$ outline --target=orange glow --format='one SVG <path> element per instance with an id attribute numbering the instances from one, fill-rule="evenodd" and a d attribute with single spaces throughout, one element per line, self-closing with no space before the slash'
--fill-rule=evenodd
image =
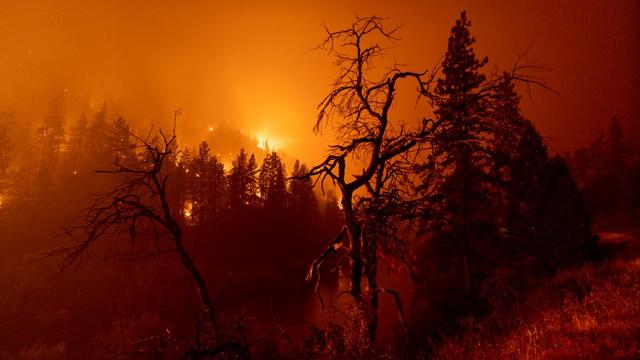
<path id="1" fill-rule="evenodd" d="M 0 90 L 0 108 L 24 108 L 28 100 L 58 88 L 67 98 L 72 121 L 87 107 L 100 105 L 105 100 L 118 103 L 114 112 L 127 114 L 144 128 L 152 121 L 163 121 L 177 106 L 185 110 L 184 119 L 177 123 L 182 142 L 194 146 L 219 122 L 253 131 L 268 127 L 278 139 L 269 138 L 269 145 L 277 149 L 284 146 L 279 138 L 287 138 L 286 150 L 311 163 L 320 159 L 329 137 L 314 136 L 311 131 L 317 103 L 326 92 L 335 75 L 333 63 L 320 51 L 312 50 L 324 36 L 323 22 L 332 29 L 349 25 L 353 14 L 389 16 L 389 24 L 403 25 L 389 61 L 408 65 L 412 69 L 431 69 L 444 53 L 448 30 L 461 10 L 466 9 L 473 23 L 478 53 L 490 56 L 490 67 L 508 68 L 531 43 L 535 44 L 526 58 L 555 70 L 541 75 L 562 95 L 561 99 L 552 94 L 534 89 L 532 99 L 525 95 L 522 107 L 546 136 L 556 140 L 553 146 L 570 147 L 587 142 L 603 129 L 613 112 L 627 125 L 632 124 L 639 131 L 640 106 L 637 100 L 640 70 L 636 65 L 640 59 L 640 32 L 637 25 L 638 3 L 627 1 L 614 7 L 598 1 L 586 6 L 575 6 L 570 1 L 550 2 L 513 1 L 496 8 L 477 1 L 441 2 L 399 2 L 340 1 L 267 3 L 263 2 L 219 3 L 202 1 L 186 4 L 174 2 L 145 0 L 125 5 L 119 2 L 71 0 L 67 1 L 36 0 L 5 2 L 0 6 L 0 43 L 5 45 L 0 62 L 0 77 L 5 85 Z M 601 73 L 592 75 L 594 69 L 607 69 Z"/>
<path id="2" fill-rule="evenodd" d="M 269 136 L 264 133 L 256 133 L 254 136 L 257 146 L 261 149 L 266 152 L 275 151 L 280 151 L 283 147 L 283 143 L 279 139 Z"/>
<path id="3" fill-rule="evenodd" d="M 190 220 L 192 216 L 193 208 L 193 202 L 189 200 L 186 200 L 183 206 L 183 214 L 185 218 Z"/>
<path id="4" fill-rule="evenodd" d="M 486 1 L 353 0 L 349 1 L 0 0 L 0 325 L 0 358 L 110 358 L 127 354 L 142 358 L 394 358 L 530 358 L 532 353 L 572 357 L 561 343 L 537 344 L 566 337 L 586 348 L 573 357 L 619 356 L 614 341 L 625 341 L 638 354 L 637 334 L 640 325 L 640 187 L 640 130 L 640 0 Z M 450 32 L 463 10 L 471 22 L 471 31 Z M 532 72 L 508 78 L 516 62 Z M 474 55 L 489 59 L 476 76 Z M 77 255 L 79 267 L 56 271 Z M 523 353 L 495 354 L 521 345 Z M 539 80 L 557 93 L 527 83 Z M 360 21 L 375 26 L 359 34 Z M 628 235 L 615 242 L 605 232 Z M 472 352 L 482 343 L 488 353 Z M 622 124 L 610 127 L 613 115 Z"/>

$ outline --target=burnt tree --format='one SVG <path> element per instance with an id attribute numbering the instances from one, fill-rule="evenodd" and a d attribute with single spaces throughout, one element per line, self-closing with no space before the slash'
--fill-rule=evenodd
<path id="1" fill-rule="evenodd" d="M 384 44 L 397 40 L 394 36 L 398 28 L 386 29 L 382 18 L 374 16 L 356 19 L 350 28 L 336 31 L 327 30 L 327 38 L 318 46 L 333 56 L 338 69 L 338 75 L 329 93 L 320 101 L 314 131 L 319 134 L 330 121 L 337 133 L 337 143 L 330 147 L 330 153 L 322 162 L 310 169 L 308 175 L 322 184 L 328 179 L 339 189 L 341 196 L 340 200 L 345 226 L 312 265 L 306 278 L 319 280 L 321 264 L 331 255 L 340 252 L 348 257 L 349 292 L 363 318 L 363 325 L 370 341 L 375 341 L 377 326 L 378 296 L 380 292 L 392 294 L 399 306 L 399 297 L 394 290 L 379 288 L 376 280 L 380 238 L 369 220 L 375 219 L 380 224 L 384 224 L 385 199 L 398 176 L 400 165 L 428 139 L 434 126 L 433 121 L 425 119 L 414 123 L 400 121 L 392 118 L 390 111 L 395 102 L 399 84 L 403 80 L 412 80 L 417 86 L 416 95 L 420 98 L 430 98 L 430 86 L 435 73 L 404 71 L 395 66 L 377 77 L 374 71 L 374 62 L 384 54 Z"/>
<path id="2" fill-rule="evenodd" d="M 154 242 L 154 253 L 175 253 L 195 284 L 204 316 L 204 322 L 210 326 L 210 333 L 203 335 L 199 321 L 196 329 L 195 344 L 190 347 L 185 356 L 193 359 L 207 358 L 223 354 L 231 354 L 240 358 L 250 358 L 242 324 L 237 324 L 230 329 L 223 327 L 219 319 L 216 306 L 210 295 L 205 279 L 183 241 L 183 232 L 169 195 L 169 174 L 174 158 L 176 146 L 175 120 L 181 111 L 176 111 L 174 115 L 174 126 L 172 134 L 165 134 L 161 129 L 154 137 L 151 130 L 144 138 L 131 134 L 135 140 L 139 159 L 124 164 L 116 160 L 115 168 L 111 170 L 95 170 L 99 173 L 113 176 L 118 180 L 113 189 L 99 197 L 80 220 L 80 225 L 69 227 L 66 232 L 76 243 L 71 246 L 59 249 L 51 254 L 65 255 L 65 265 L 70 265 L 83 255 L 98 241 L 116 238 L 122 234 L 129 235 L 132 241 L 148 239 Z M 167 239 L 170 246 L 164 245 Z"/>

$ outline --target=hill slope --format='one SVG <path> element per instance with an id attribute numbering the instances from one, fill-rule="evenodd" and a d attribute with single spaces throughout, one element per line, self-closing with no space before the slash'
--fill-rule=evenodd
<path id="1" fill-rule="evenodd" d="M 489 359 L 506 358 L 529 359 L 623 359 L 640 358 L 640 239 L 629 235 L 604 232 L 601 236 L 601 247 L 610 250 L 609 257 L 602 261 L 558 273 L 529 292 L 521 303 L 507 311 L 498 311 L 481 319 L 463 322 L 463 330 L 457 336 L 445 338 L 435 346 L 435 359 Z"/>

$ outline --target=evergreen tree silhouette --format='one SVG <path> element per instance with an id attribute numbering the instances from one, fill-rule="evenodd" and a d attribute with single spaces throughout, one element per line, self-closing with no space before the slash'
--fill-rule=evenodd
<path id="1" fill-rule="evenodd" d="M 318 206 L 311 179 L 307 178 L 303 178 L 308 172 L 306 165 L 296 160 L 291 175 L 292 179 L 289 184 L 289 199 L 288 203 L 293 215 L 300 219 L 303 224 L 308 224 L 313 216 L 318 212 Z"/>
<path id="2" fill-rule="evenodd" d="M 232 168 L 228 177 L 229 189 L 228 187 L 229 197 L 229 207 L 236 209 L 249 206 L 256 195 L 255 192 L 256 187 L 255 186 L 256 181 L 255 174 L 255 157 L 252 155 L 251 159 L 247 160 L 247 155 L 243 147 L 233 162 Z"/>
<path id="3" fill-rule="evenodd" d="M 462 255 L 462 264 L 454 262 L 450 266 L 462 268 L 468 304 L 472 304 L 475 296 L 475 286 L 472 254 L 475 242 L 486 236 L 486 220 L 479 217 L 489 208 L 484 181 L 484 170 L 487 150 L 485 141 L 487 128 L 486 112 L 487 104 L 479 93 L 482 85 L 487 78 L 478 71 L 488 62 L 487 57 L 479 61 L 474 52 L 472 46 L 475 42 L 469 31 L 471 24 L 467 18 L 466 13 L 462 12 L 451 32 L 445 57 L 442 68 L 442 77 L 438 79 L 435 91 L 437 97 L 435 114 L 439 125 L 436 135 L 436 146 L 433 154 L 438 160 L 443 175 L 437 187 L 440 201 L 436 207 L 439 221 L 432 223 L 431 231 L 437 234 L 437 240 L 443 248 Z M 451 259 L 460 258 L 452 254 Z"/>
<path id="4" fill-rule="evenodd" d="M 258 167 L 257 162 L 254 154 L 252 153 L 247 164 L 247 187 L 246 191 L 247 195 L 248 203 L 250 206 L 255 207 L 259 206 L 258 187 L 258 179 L 257 181 Z"/>
<path id="5" fill-rule="evenodd" d="M 261 167 L 258 181 L 261 197 L 265 208 L 272 209 L 283 209 L 286 205 L 287 198 L 286 181 L 286 176 L 285 167 L 282 161 L 276 152 L 267 155 Z"/>

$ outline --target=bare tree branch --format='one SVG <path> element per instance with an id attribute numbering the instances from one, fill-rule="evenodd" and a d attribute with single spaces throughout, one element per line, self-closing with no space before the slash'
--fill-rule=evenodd
<path id="1" fill-rule="evenodd" d="M 65 259 L 64 266 L 69 266 L 88 251 L 97 241 L 121 234 L 129 234 L 132 241 L 150 237 L 159 249 L 159 242 L 166 238 L 172 246 L 168 250 L 178 255 L 182 265 L 194 281 L 206 320 L 211 327 L 213 342 L 201 349 L 198 338 L 196 342 L 198 349 L 193 358 L 209 357 L 226 352 L 231 352 L 242 358 L 250 357 L 243 333 L 226 334 L 219 321 L 216 305 L 212 300 L 205 280 L 189 252 L 184 245 L 182 227 L 172 212 L 168 190 L 169 178 L 168 171 L 176 146 L 175 124 L 182 110 L 175 110 L 173 129 L 169 135 L 159 129 L 157 136 L 152 136 L 152 130 L 143 138 L 131 133 L 140 150 L 139 161 L 132 164 L 121 164 L 116 162 L 114 170 L 98 170 L 97 173 L 115 176 L 119 182 L 113 189 L 99 196 L 94 203 L 78 221 L 80 224 L 66 228 L 65 232 L 76 244 L 55 250 L 48 255 L 63 255 Z"/>
<path id="2" fill-rule="evenodd" d="M 336 31 L 325 28 L 327 35 L 318 48 L 325 50 L 334 57 L 338 72 L 331 89 L 318 105 L 314 131 L 319 134 L 330 123 L 336 130 L 337 142 L 329 148 L 329 155 L 301 178 L 316 177 L 314 184 L 330 179 L 341 192 L 341 206 L 345 221 L 345 227 L 338 236 L 312 264 L 307 275 L 308 280 L 316 277 L 316 292 L 320 279 L 319 268 L 325 259 L 335 252 L 335 246 L 343 246 L 350 259 L 350 288 L 348 292 L 369 315 L 368 331 L 371 339 L 375 339 L 377 322 L 378 290 L 376 280 L 378 251 L 387 249 L 377 246 L 386 242 L 380 239 L 389 234 L 397 234 L 395 225 L 380 233 L 372 231 L 374 222 L 380 225 L 391 224 L 391 211 L 399 209 L 404 200 L 397 196 L 403 183 L 402 172 L 412 168 L 407 162 L 411 154 L 430 142 L 437 123 L 429 119 L 422 120 L 413 129 L 408 129 L 390 117 L 390 111 L 396 98 L 399 82 L 409 80 L 416 84 L 417 98 L 433 102 L 431 89 L 437 70 L 417 72 L 402 70 L 395 66 L 375 77 L 372 71 L 378 59 L 385 55 L 386 46 L 396 40 L 397 27 L 387 29 L 383 18 L 371 16 L 367 17 L 357 17 L 351 27 Z M 356 160 L 362 164 L 361 171 L 350 171 L 349 167 L 355 167 Z M 365 277 L 369 285 L 363 297 L 362 281 Z M 385 204 L 392 199 L 393 204 L 383 210 Z M 377 212 L 375 216 L 366 215 L 366 211 Z M 340 240 L 346 234 L 349 241 Z M 394 126 L 400 129 L 394 132 Z"/>

